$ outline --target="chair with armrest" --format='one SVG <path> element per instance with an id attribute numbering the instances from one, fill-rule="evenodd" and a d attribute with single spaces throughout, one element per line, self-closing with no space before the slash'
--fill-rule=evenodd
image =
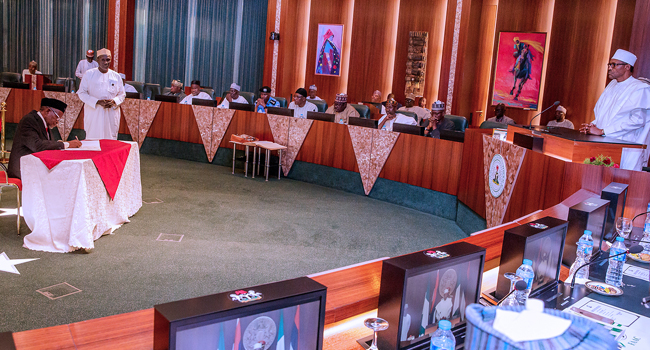
<path id="1" fill-rule="evenodd" d="M 201 92 L 205 92 L 206 94 L 210 95 L 211 99 L 215 100 L 214 99 L 214 93 L 215 93 L 214 89 L 213 89 L 209 87 L 204 87 L 200 89 Z"/>
<path id="2" fill-rule="evenodd" d="M 76 81 L 74 78 L 64 77 L 59 77 L 55 80 L 55 84 L 59 84 L 64 86 L 65 88 L 65 92 L 69 92 L 76 91 Z"/>
<path id="3" fill-rule="evenodd" d="M 171 91 L 171 87 L 164 87 L 162 90 L 161 94 L 164 95 L 169 92 Z"/>
<path id="4" fill-rule="evenodd" d="M 127 83 L 135 88 L 138 93 L 142 94 L 143 92 L 144 85 L 142 82 L 132 81 L 125 81 L 125 83 Z"/>
<path id="5" fill-rule="evenodd" d="M 239 94 L 247 100 L 249 104 L 254 104 L 256 99 L 255 98 L 255 94 L 251 92 L 240 92 Z"/>
<path id="6" fill-rule="evenodd" d="M 408 116 L 412 117 L 417 123 L 418 119 L 418 118 L 416 113 L 412 112 L 404 111 L 399 111 L 399 110 L 395 112 L 398 113 Z"/>
<path id="7" fill-rule="evenodd" d="M 468 123 L 466 118 L 462 116 L 450 115 L 445 115 L 444 118 L 447 119 L 451 120 L 454 124 L 454 129 L 452 130 L 464 132 L 467 127 Z"/>
<path id="8" fill-rule="evenodd" d="M 272 98 L 274 98 L 280 103 L 280 107 L 285 108 L 287 108 L 287 99 L 283 97 L 279 97 L 275 96 Z"/>
<path id="9" fill-rule="evenodd" d="M 2 72 L 0 75 L 0 81 L 3 83 L 7 82 L 18 83 L 22 81 L 22 76 L 20 73 L 8 72 Z"/>
<path id="10" fill-rule="evenodd" d="M 143 99 L 149 99 L 153 100 L 156 95 L 160 95 L 161 93 L 161 89 L 160 84 L 146 83 L 145 82 L 143 89 Z"/>
<path id="11" fill-rule="evenodd" d="M 325 113 L 328 107 L 326 102 L 325 101 L 317 100 L 307 99 L 307 101 L 312 103 L 317 106 L 318 112 Z"/>
<path id="12" fill-rule="evenodd" d="M 493 128 L 507 129 L 507 124 L 503 123 L 500 123 L 492 121 L 483 121 L 479 127 L 479 128 L 484 129 L 495 129 Z"/>
<path id="13" fill-rule="evenodd" d="M 350 104 L 359 114 L 361 118 L 368 119 L 370 119 L 371 115 L 369 107 L 365 105 L 359 104 Z"/>
<path id="14" fill-rule="evenodd" d="M 0 163 L 0 196 L 2 193 L 3 188 L 7 187 L 11 188 L 15 188 L 17 192 L 17 214 L 16 212 L 17 220 L 17 232 L 20 236 L 20 211 L 21 207 L 20 200 L 20 193 L 22 190 L 22 183 L 20 179 L 16 178 L 9 178 L 7 169 L 3 163 Z"/>

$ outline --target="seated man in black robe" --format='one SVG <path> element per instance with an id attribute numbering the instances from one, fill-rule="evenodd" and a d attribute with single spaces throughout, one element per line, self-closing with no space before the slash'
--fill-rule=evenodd
<path id="1" fill-rule="evenodd" d="M 59 118 L 61 118 L 67 106 L 64 102 L 56 99 L 42 98 L 41 105 L 39 111 L 33 110 L 23 117 L 19 123 L 14 136 L 12 150 L 10 156 L 8 172 L 9 177 L 16 178 L 21 178 L 20 165 L 20 159 L 22 156 L 46 150 L 54 150 L 68 148 L 77 148 L 81 146 L 80 140 L 72 140 L 68 142 L 62 142 L 53 140 L 49 130 L 56 126 Z"/>
<path id="2" fill-rule="evenodd" d="M 451 120 L 444 118 L 445 106 L 444 102 L 440 101 L 437 101 L 432 104 L 431 114 L 430 118 L 422 121 L 422 124 L 425 128 L 424 132 L 424 136 L 429 137 L 436 138 L 440 139 L 440 130 L 453 130 L 455 125 Z"/>

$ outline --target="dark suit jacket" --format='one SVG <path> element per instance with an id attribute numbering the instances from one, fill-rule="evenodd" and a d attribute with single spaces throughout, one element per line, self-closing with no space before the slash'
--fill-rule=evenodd
<path id="1" fill-rule="evenodd" d="M 64 143 L 53 140 L 48 140 L 47 132 L 43 121 L 35 109 L 22 118 L 18 125 L 15 133 L 9 162 L 8 173 L 9 177 L 17 178 L 21 178 L 20 165 L 20 159 L 22 156 L 46 150 L 55 150 L 64 148 Z"/>

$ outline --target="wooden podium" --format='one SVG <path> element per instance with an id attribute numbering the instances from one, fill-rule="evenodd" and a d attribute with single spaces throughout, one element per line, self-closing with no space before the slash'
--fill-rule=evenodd
<path id="1" fill-rule="evenodd" d="M 24 83 L 30 84 L 29 85 L 29 89 L 32 90 L 41 90 L 43 89 L 43 85 L 51 83 L 51 79 L 48 75 L 38 74 L 26 74 Z"/>
<path id="2" fill-rule="evenodd" d="M 608 137 L 597 136 L 593 135 L 587 135 L 575 130 L 565 128 L 553 127 L 535 126 L 531 129 L 520 126 L 508 125 L 507 141 L 513 142 L 516 133 L 536 138 L 542 138 L 543 142 L 542 153 L 557 158 L 576 163 L 583 163 L 586 158 L 595 157 L 599 155 L 609 156 L 615 163 L 620 164 L 622 151 L 623 148 L 645 148 L 644 144 L 637 144 Z"/>

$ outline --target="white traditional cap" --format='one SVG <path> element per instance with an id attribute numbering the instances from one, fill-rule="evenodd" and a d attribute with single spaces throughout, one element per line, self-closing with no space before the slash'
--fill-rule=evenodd
<path id="1" fill-rule="evenodd" d="M 119 73 L 119 74 L 122 79 L 126 79 L 126 77 L 124 73 Z"/>
<path id="2" fill-rule="evenodd" d="M 105 48 L 103 48 L 97 51 L 97 56 L 98 58 L 104 55 L 109 56 L 111 56 L 111 51 Z"/>
<path id="3" fill-rule="evenodd" d="M 439 100 L 438 100 L 433 103 L 432 104 L 432 111 L 444 111 L 445 109 L 445 103 Z"/>
<path id="4" fill-rule="evenodd" d="M 317 91 L 317 86 L 314 84 L 308 87 L 310 88 L 308 89 L 312 90 Z"/>
<path id="5" fill-rule="evenodd" d="M 556 111 L 560 111 L 565 114 L 566 114 L 567 110 L 566 108 L 560 105 L 560 106 L 557 107 Z"/>
<path id="6" fill-rule="evenodd" d="M 612 59 L 616 59 L 626 63 L 632 66 L 634 66 L 635 63 L 637 59 L 636 55 L 628 51 L 620 49 L 618 49 L 613 56 Z"/>
<path id="7" fill-rule="evenodd" d="M 232 89 L 236 89 L 234 90 L 240 91 L 241 89 L 241 87 L 235 83 L 232 83 L 230 87 Z"/>

